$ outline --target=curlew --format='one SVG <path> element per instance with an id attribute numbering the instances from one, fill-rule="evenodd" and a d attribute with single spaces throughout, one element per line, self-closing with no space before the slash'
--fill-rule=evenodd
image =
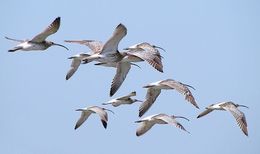
<path id="1" fill-rule="evenodd" d="M 176 89 L 177 91 L 185 96 L 185 99 L 197 108 L 199 108 L 191 92 L 188 87 L 194 89 L 192 86 L 176 81 L 172 79 L 165 79 L 167 80 L 156 81 L 158 82 L 151 83 L 143 87 L 144 88 L 148 88 L 146 96 L 146 100 L 142 103 L 139 109 L 139 117 L 141 117 L 144 113 L 148 111 L 148 110 L 153 104 L 161 92 L 161 89 L 167 89 L 165 90 L 172 89 Z"/>
<path id="2" fill-rule="evenodd" d="M 90 61 L 97 60 L 101 62 L 109 63 L 113 62 L 117 62 L 121 60 L 123 58 L 121 54 L 119 53 L 118 48 L 119 43 L 122 39 L 127 33 L 127 29 L 124 25 L 120 23 L 115 29 L 113 33 L 113 34 L 103 46 L 100 52 L 95 53 L 86 58 L 87 61 Z"/>
<path id="3" fill-rule="evenodd" d="M 117 107 L 124 104 L 132 104 L 136 102 L 142 102 L 142 101 L 135 99 L 131 98 L 132 96 L 136 96 L 136 92 L 134 92 L 136 91 L 132 92 L 129 94 L 125 96 L 119 97 L 111 100 L 106 103 L 101 104 L 103 105 L 107 105 L 112 104 L 112 106 Z"/>
<path id="4" fill-rule="evenodd" d="M 186 118 L 181 116 L 173 116 L 175 115 L 170 116 L 166 114 L 160 113 L 162 114 L 157 114 L 149 116 L 137 121 L 134 122 L 139 123 L 141 123 L 139 127 L 137 128 L 136 135 L 139 136 L 143 135 L 144 134 L 149 130 L 156 124 L 169 124 L 175 126 L 180 129 L 185 131 L 189 133 L 177 120 L 176 122 L 176 118 L 181 118 L 185 119 L 189 121 L 190 120 Z"/>
<path id="5" fill-rule="evenodd" d="M 18 42 L 20 43 L 12 49 L 8 50 L 10 52 L 14 52 L 18 50 L 26 51 L 39 50 L 45 50 L 49 48 L 51 46 L 55 45 L 60 46 L 68 50 L 68 48 L 60 44 L 59 44 L 49 41 L 44 40 L 49 36 L 57 32 L 60 26 L 60 17 L 57 17 L 44 31 L 34 37 L 33 39 L 29 40 L 22 40 L 14 39 L 7 37 L 5 37 L 6 39 Z"/>
<path id="6" fill-rule="evenodd" d="M 75 55 L 68 58 L 68 59 L 72 59 L 71 65 L 69 70 L 66 75 L 66 80 L 70 79 L 73 74 L 77 71 L 81 63 L 84 58 L 89 56 L 89 54 L 85 53 L 81 53 L 76 55 Z"/>
<path id="7" fill-rule="evenodd" d="M 244 113 L 239 110 L 238 111 L 238 107 L 244 107 L 248 108 L 247 106 L 243 105 L 236 104 L 230 101 L 226 101 L 228 102 L 222 102 L 215 104 L 209 105 L 211 106 L 206 107 L 206 110 L 199 114 L 197 118 L 199 118 L 206 115 L 214 110 L 223 110 L 228 111 L 233 115 L 236 120 L 238 125 L 245 135 L 248 136 L 247 124 L 245 115 L 244 114 Z"/>
<path id="8" fill-rule="evenodd" d="M 97 106 L 91 106 L 89 107 L 75 110 L 78 111 L 82 111 L 81 115 L 77 122 L 75 126 L 75 130 L 83 124 L 88 118 L 92 113 L 95 113 L 99 115 L 102 123 L 105 129 L 107 128 L 108 116 L 107 112 L 105 110 L 109 111 L 113 113 L 114 113 L 114 112 L 108 109 L 99 107 Z"/>
<path id="9" fill-rule="evenodd" d="M 88 54 L 88 56 L 100 53 L 101 52 L 103 47 L 103 43 L 101 41 L 91 40 L 65 40 L 65 42 L 70 43 L 75 43 L 87 46 L 90 50 L 90 52 L 89 53 L 85 53 Z M 84 64 L 85 64 L 90 62 L 94 60 L 87 60 L 86 57 L 83 59 L 82 60 Z M 100 62 L 102 62 L 98 60 L 98 59 L 96 60 Z"/>
<path id="10" fill-rule="evenodd" d="M 116 65 L 117 70 L 112 82 L 110 90 L 110 96 L 113 96 L 118 90 L 124 81 L 130 69 L 131 68 L 130 63 L 135 62 L 146 61 L 157 70 L 161 72 L 163 72 L 163 66 L 161 61 L 161 57 L 160 52 L 155 48 L 158 48 L 163 49 L 161 48 L 150 44 L 146 42 L 142 43 L 140 43 L 131 47 L 125 49 L 129 50 L 125 52 L 121 52 L 121 54 L 124 58 L 119 62 Z"/>
<path id="11" fill-rule="evenodd" d="M 154 45 L 151 44 L 146 42 L 142 42 L 142 43 L 137 44 L 124 49 L 125 50 L 126 50 L 124 59 L 122 60 L 133 62 L 147 61 L 150 65 L 160 72 L 163 72 L 163 66 L 161 60 L 162 57 L 158 49 L 165 51 L 164 49 L 158 46 Z"/>

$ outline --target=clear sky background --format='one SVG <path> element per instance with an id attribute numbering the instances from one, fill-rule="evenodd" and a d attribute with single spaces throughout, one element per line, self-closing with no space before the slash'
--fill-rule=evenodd
<path id="1" fill-rule="evenodd" d="M 260 115 L 259 89 L 260 70 L 260 29 L 260 5 L 258 0 L 216 0 L 212 1 L 202 0 L 182 0 L 156 1 L 146 0 L 142 1 L 136 0 L 127 1 L 105 0 L 59 1 L 47 0 L 43 1 L 27 0 L 20 1 L 8 0 L 1 2 L 0 9 L 1 18 L 0 59 L 0 100 L 1 104 L 0 121 L 0 153 L 11 154 L 54 154 L 61 153 L 66 154 L 75 153 L 79 154 L 88 153 L 122 153 L 126 154 L 139 153 L 162 153 L 166 154 L 177 153 L 194 154 L 198 153 L 225 154 L 235 153 L 240 154 L 260 154 L 260 123 L 259 119 Z M 122 86 L 113 98 L 127 94 L 132 91 L 137 91 L 137 99 L 145 99 L 146 90 L 141 87 L 148 83 L 169 78 L 194 86 L 197 89 L 192 91 L 201 109 L 197 109 L 185 101 L 183 96 L 174 91 L 163 91 L 153 106 L 144 116 L 159 113 L 173 114 L 187 117 L 191 121 L 179 120 L 191 134 L 187 133 L 169 125 L 157 125 L 144 135 L 140 137 L 135 136 L 135 132 L 138 125 L 133 122 L 138 119 L 138 112 L 139 104 L 134 104 L 130 106 L 110 107 L 116 114 L 109 114 L 109 122 L 106 131 L 102 126 L 97 115 L 90 117 L 78 130 L 74 131 L 74 126 L 80 115 L 75 109 L 93 105 L 99 105 L 104 102 L 110 100 L 109 91 L 112 79 L 115 73 L 115 69 L 94 66 L 93 63 L 81 66 L 78 71 L 68 82 L 65 77 L 71 62 L 67 57 L 88 50 L 85 46 L 65 43 L 64 39 L 93 39 L 105 42 L 111 35 L 114 29 L 119 23 L 123 23 L 128 29 L 128 35 L 120 42 L 119 50 L 144 41 L 163 47 L 167 52 L 161 52 L 163 57 L 164 73 L 158 72 L 145 62 L 139 63 L 141 69 L 133 66 Z M 69 51 L 56 46 L 41 52 L 21 52 L 9 53 L 6 51 L 17 44 L 3 38 L 6 36 L 21 39 L 31 38 L 48 26 L 57 16 L 61 16 L 61 25 L 59 31 L 47 39 L 68 46 Z M 227 112 L 216 111 L 200 119 L 195 118 L 207 106 L 213 103 L 230 100 L 249 106 L 249 109 L 241 108 L 247 117 L 249 137 L 245 136 L 239 128 L 231 114 Z"/>

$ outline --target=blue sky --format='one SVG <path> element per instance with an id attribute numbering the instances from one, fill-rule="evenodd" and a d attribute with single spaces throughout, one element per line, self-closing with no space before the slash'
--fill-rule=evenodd
<path id="1" fill-rule="evenodd" d="M 48 0 L 38 2 L 31 0 L 18 1 L 11 0 L 2 2 L 0 9 L 1 16 L 0 65 L 1 70 L 0 81 L 1 106 L 0 119 L 1 124 L 0 131 L 0 153 L 11 154 L 31 154 L 78 153 L 184 153 L 189 154 L 193 153 L 230 154 L 259 153 L 260 123 L 257 119 L 260 115 L 259 109 L 260 83 L 259 61 L 260 39 L 259 2 L 255 0 L 244 1 L 240 0 L 190 1 L 150 1 L 146 0 L 116 1 L 97 0 L 93 1 L 69 1 L 65 2 Z M 155 126 L 146 134 L 140 137 L 135 136 L 137 125 L 133 122 L 138 119 L 138 112 L 139 104 L 135 104 L 116 108 L 110 107 L 116 114 L 109 114 L 109 121 L 107 131 L 103 128 L 97 116 L 91 116 L 78 130 L 74 130 L 75 124 L 80 115 L 75 109 L 92 105 L 99 105 L 104 102 L 110 100 L 109 89 L 115 70 L 111 68 L 96 67 L 91 64 L 81 66 L 78 71 L 69 81 L 64 80 L 70 64 L 69 56 L 89 50 L 83 46 L 62 42 L 66 39 L 92 39 L 106 41 L 111 35 L 114 29 L 119 23 L 123 23 L 128 29 L 128 35 L 120 42 L 119 49 L 144 41 L 163 47 L 167 51 L 161 53 L 163 57 L 164 73 L 158 72 L 146 63 L 139 63 L 141 69 L 133 67 L 122 86 L 113 98 L 127 94 L 133 90 L 137 91 L 136 99 L 144 99 L 146 92 L 142 87 L 148 83 L 164 79 L 171 78 L 194 86 L 196 90 L 192 91 L 201 109 L 198 110 L 184 100 L 183 96 L 174 91 L 163 91 L 156 102 L 144 116 L 159 113 L 175 114 L 187 117 L 191 121 L 179 120 L 191 134 L 186 133 L 168 125 Z M 68 46 L 69 52 L 59 47 L 52 47 L 42 52 L 22 52 L 8 53 L 7 50 L 13 47 L 16 43 L 5 39 L 4 36 L 22 39 L 31 38 L 40 32 L 58 16 L 61 16 L 61 26 L 58 32 L 47 39 Z M 244 136 L 229 112 L 216 111 L 200 119 L 195 118 L 209 104 L 229 100 L 249 106 L 249 109 L 240 108 L 245 113 L 248 123 L 249 137 Z"/>

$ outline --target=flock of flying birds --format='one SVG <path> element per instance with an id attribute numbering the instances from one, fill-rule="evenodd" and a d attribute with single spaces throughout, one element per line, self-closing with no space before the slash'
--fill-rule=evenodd
<path id="1" fill-rule="evenodd" d="M 163 48 L 144 42 L 125 48 L 123 52 L 118 52 L 118 44 L 127 33 L 127 29 L 123 24 L 119 24 L 115 29 L 111 37 L 103 44 L 102 42 L 93 40 L 65 40 L 65 42 L 72 43 L 76 43 L 87 46 L 91 51 L 88 53 L 80 53 L 68 58 L 72 60 L 71 66 L 66 76 L 66 80 L 70 79 L 77 70 L 80 65 L 89 63 L 93 61 L 98 62 L 94 65 L 97 65 L 116 68 L 116 73 L 112 81 L 112 84 L 110 90 L 110 96 L 113 96 L 119 89 L 126 77 L 132 65 L 139 67 L 136 62 L 146 61 L 159 72 L 163 72 L 162 57 L 158 49 L 164 50 Z M 124 104 L 132 104 L 136 102 L 142 102 L 139 108 L 139 117 L 142 117 L 146 113 L 156 100 L 160 94 L 162 89 L 169 90 L 175 90 L 183 95 L 187 101 L 197 108 L 199 109 L 190 89 L 195 89 L 191 86 L 172 79 L 167 79 L 145 85 L 143 88 L 147 88 L 146 96 L 144 101 L 138 100 L 131 97 L 136 96 L 136 91 L 132 92 L 128 95 L 113 99 L 101 105 L 107 105 L 111 104 L 114 108 Z M 57 32 L 60 26 L 60 17 L 57 17 L 44 31 L 29 40 L 21 40 L 5 37 L 5 38 L 19 43 L 18 45 L 7 51 L 12 52 L 20 50 L 24 51 L 41 50 L 45 50 L 54 45 L 60 46 L 68 50 L 68 48 L 62 45 L 46 40 L 47 37 Z M 138 136 L 142 135 L 152 128 L 156 124 L 169 124 L 181 129 L 189 133 L 176 119 L 181 118 L 188 120 L 190 120 L 181 116 L 169 115 L 162 113 L 144 117 L 136 122 L 141 124 L 137 129 L 136 134 Z M 238 125 L 245 135 L 248 136 L 247 123 L 244 113 L 239 110 L 238 107 L 247 107 L 248 106 L 236 104 L 230 101 L 226 101 L 210 105 L 201 113 L 196 117 L 199 118 L 215 110 L 225 110 L 230 112 L 234 117 Z M 84 123 L 93 112 L 99 115 L 104 128 L 107 128 L 108 116 L 107 111 L 114 112 L 101 106 L 91 106 L 89 107 L 75 110 L 82 112 L 80 117 L 75 126 L 75 130 Z"/>

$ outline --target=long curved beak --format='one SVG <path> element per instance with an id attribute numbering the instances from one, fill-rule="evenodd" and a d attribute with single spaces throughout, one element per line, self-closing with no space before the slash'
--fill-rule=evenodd
<path id="1" fill-rule="evenodd" d="M 66 50 L 70 50 L 68 48 L 60 44 L 54 43 L 52 44 L 58 46 L 65 48 Z"/>
<path id="2" fill-rule="evenodd" d="M 197 90 L 195 88 L 187 84 L 182 84 L 188 87 L 194 89 L 192 90 Z"/>
<path id="3" fill-rule="evenodd" d="M 155 48 L 157 48 L 163 50 L 165 52 L 167 51 L 161 47 L 154 45 L 152 46 Z"/>
<path id="4" fill-rule="evenodd" d="M 247 106 L 243 105 L 239 105 L 237 106 L 241 107 L 250 108 Z"/>
<path id="5" fill-rule="evenodd" d="M 74 111 L 85 111 L 82 109 L 77 109 Z"/>
<path id="6" fill-rule="evenodd" d="M 142 68 L 138 65 L 133 63 L 129 63 L 132 65 L 137 67 L 141 69 Z"/>
<path id="7" fill-rule="evenodd" d="M 105 108 L 102 109 L 109 111 L 114 114 L 115 114 L 113 111 Z"/>
<path id="8" fill-rule="evenodd" d="M 189 119 L 185 117 L 181 116 L 173 116 L 176 118 L 181 118 L 186 120 L 189 121 Z"/>

